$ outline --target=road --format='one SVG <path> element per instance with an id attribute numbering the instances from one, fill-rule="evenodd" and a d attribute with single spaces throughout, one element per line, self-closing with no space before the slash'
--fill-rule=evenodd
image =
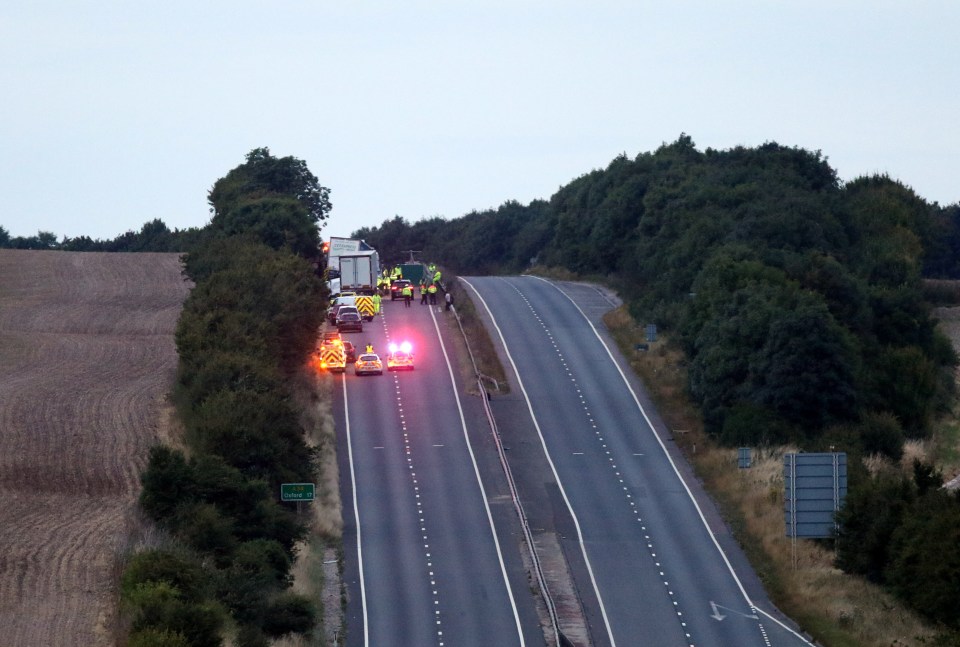
<path id="1" fill-rule="evenodd" d="M 566 284 L 564 288 L 537 277 L 464 278 L 507 358 L 518 396 L 500 406 L 494 397 L 494 412 L 505 438 L 517 440 L 510 462 L 530 463 L 539 451 L 548 474 L 523 475 L 528 492 L 540 492 L 538 501 L 525 501 L 526 510 L 539 510 L 544 523 L 553 523 L 559 533 L 590 624 L 590 637 L 594 645 L 726 645 L 749 646 L 809 645 L 769 603 L 758 582 L 668 436 L 643 405 L 635 378 L 629 377 L 625 361 L 597 326 L 599 314 L 611 307 L 598 292 Z M 554 486 L 542 488 L 545 480 L 554 480 Z"/>
<path id="2" fill-rule="evenodd" d="M 488 428 L 467 420 L 486 422 L 478 412 L 479 397 L 467 402 L 456 380 L 454 350 L 442 341 L 441 327 L 449 324 L 431 307 L 384 301 L 382 314 L 364 325 L 364 332 L 344 334 L 361 350 L 370 342 L 385 360 L 388 342 L 412 341 L 416 361 L 415 370 L 356 377 L 351 370 L 334 378 L 334 413 L 338 431 L 344 516 L 345 578 L 348 586 L 347 641 L 348 646 L 543 645 L 544 640 L 522 563 L 517 519 L 503 502 L 501 483 L 484 483 L 479 473 L 496 471 L 477 464 L 489 462 Z"/>

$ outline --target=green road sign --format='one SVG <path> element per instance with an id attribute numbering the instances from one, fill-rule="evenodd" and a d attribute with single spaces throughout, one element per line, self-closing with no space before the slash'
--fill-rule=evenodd
<path id="1" fill-rule="evenodd" d="M 281 501 L 312 501 L 315 497 L 315 484 L 311 483 L 285 483 L 281 485 Z"/>

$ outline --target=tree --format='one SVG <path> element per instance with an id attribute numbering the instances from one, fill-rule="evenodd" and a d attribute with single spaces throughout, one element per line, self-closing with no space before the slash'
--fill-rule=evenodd
<path id="1" fill-rule="evenodd" d="M 810 293 L 799 292 L 792 297 L 792 306 L 780 311 L 771 319 L 763 347 L 750 360 L 750 400 L 774 410 L 782 417 L 808 429 L 817 431 L 830 424 L 852 420 L 856 413 L 855 357 L 852 343 L 845 332 L 834 320 L 821 300 Z"/>
<path id="2" fill-rule="evenodd" d="M 844 571 L 864 576 L 874 582 L 883 583 L 892 553 L 891 539 L 915 500 L 915 489 L 909 481 L 898 476 L 879 475 L 868 479 L 851 489 L 837 517 L 839 528 L 836 540 L 836 564 Z"/>
<path id="3" fill-rule="evenodd" d="M 240 200 L 235 206 L 221 217 L 218 223 L 223 234 L 229 236 L 244 234 L 276 250 L 285 249 L 297 255 L 307 258 L 315 257 L 320 240 L 319 231 L 302 203 L 293 197 L 279 196 L 268 196 Z"/>
<path id="4" fill-rule="evenodd" d="M 327 218 L 332 206 L 329 200 L 329 189 L 320 185 L 317 177 L 311 173 L 304 161 L 291 156 L 280 158 L 273 157 L 267 147 L 252 149 L 247 155 L 245 163 L 235 168 L 215 183 L 207 197 L 214 214 L 211 224 L 217 225 L 220 219 L 244 200 L 261 198 L 269 196 L 289 196 L 300 202 L 313 222 L 319 224 Z"/>
<path id="5" fill-rule="evenodd" d="M 960 571 L 960 499 L 956 494 L 933 489 L 920 499 L 893 535 L 891 542 L 892 561 L 886 573 L 886 577 L 895 593 L 923 614 L 954 629 L 960 628 Z"/>
<path id="6" fill-rule="evenodd" d="M 907 436 L 916 438 L 923 437 L 927 434 L 933 409 L 934 398 L 938 387 L 938 371 L 933 362 L 916 346 L 899 347 L 882 347 L 869 359 L 868 376 L 870 382 L 871 408 L 878 411 L 888 411 L 900 422 Z"/>

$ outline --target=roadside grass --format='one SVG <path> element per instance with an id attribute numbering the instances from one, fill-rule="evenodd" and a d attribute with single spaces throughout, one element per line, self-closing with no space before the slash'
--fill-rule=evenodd
<path id="1" fill-rule="evenodd" d="M 467 288 L 455 277 L 451 276 L 445 283 L 445 288 L 449 290 L 454 300 L 454 307 L 467 340 L 469 350 L 488 388 L 494 384 L 493 391 L 503 394 L 510 392 L 510 386 L 492 340 L 472 299 L 472 291 Z M 469 366 L 469 371 L 472 377 L 473 368 Z"/>
<path id="2" fill-rule="evenodd" d="M 960 475 L 960 404 L 955 402 L 951 416 L 939 421 L 935 426 L 931 435 L 923 449 L 930 460 L 943 469 L 943 475 L 947 481 Z M 949 339 L 955 349 L 960 349 L 960 306 L 935 308 L 934 315 L 938 320 L 938 329 Z M 958 297 L 957 302 L 960 302 L 960 281 L 950 281 Z M 955 383 L 960 384 L 960 367 L 955 372 Z"/>
<path id="3" fill-rule="evenodd" d="M 316 451 L 317 471 L 316 498 L 313 503 L 305 506 L 302 512 L 307 518 L 309 533 L 308 538 L 297 546 L 297 558 L 291 570 L 294 591 L 305 595 L 317 603 L 317 624 L 311 633 L 303 635 L 289 635 L 271 643 L 276 647 L 319 647 L 343 644 L 344 609 L 342 603 L 345 589 L 342 580 L 342 535 L 343 525 L 336 451 L 336 433 L 332 410 L 332 396 L 333 378 L 327 374 L 317 374 L 307 365 L 300 374 L 295 384 L 294 395 L 308 443 Z"/>
<path id="4" fill-rule="evenodd" d="M 645 332 L 621 306 L 603 318 L 619 347 L 650 392 L 662 418 L 674 432 L 675 439 L 721 509 L 725 519 L 759 575 L 774 603 L 820 643 L 832 647 L 886 647 L 936 644 L 937 631 L 879 587 L 863 579 L 843 573 L 833 565 L 834 556 L 828 542 L 798 540 L 795 545 L 784 535 L 782 454 L 796 449 L 787 446 L 755 449 L 751 469 L 737 469 L 737 450 L 719 446 L 704 433 L 700 412 L 689 399 L 684 357 L 663 336 L 645 352 L 634 351 L 636 345 L 646 341 Z"/>

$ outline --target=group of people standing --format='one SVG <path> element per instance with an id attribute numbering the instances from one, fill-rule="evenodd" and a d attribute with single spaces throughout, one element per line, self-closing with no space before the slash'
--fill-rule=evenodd
<path id="1" fill-rule="evenodd" d="M 430 263 L 425 269 L 425 274 L 416 288 L 412 282 L 403 286 L 401 294 L 404 300 L 405 307 L 410 307 L 414 297 L 415 289 L 419 289 L 421 305 L 437 305 L 437 294 L 442 288 L 441 280 L 442 274 L 435 264 Z M 384 268 L 382 275 L 378 280 L 378 289 L 385 292 L 389 292 L 394 281 L 402 278 L 402 269 L 397 266 L 391 269 Z M 450 310 L 453 304 L 452 296 L 449 291 L 445 291 L 446 310 Z"/>

